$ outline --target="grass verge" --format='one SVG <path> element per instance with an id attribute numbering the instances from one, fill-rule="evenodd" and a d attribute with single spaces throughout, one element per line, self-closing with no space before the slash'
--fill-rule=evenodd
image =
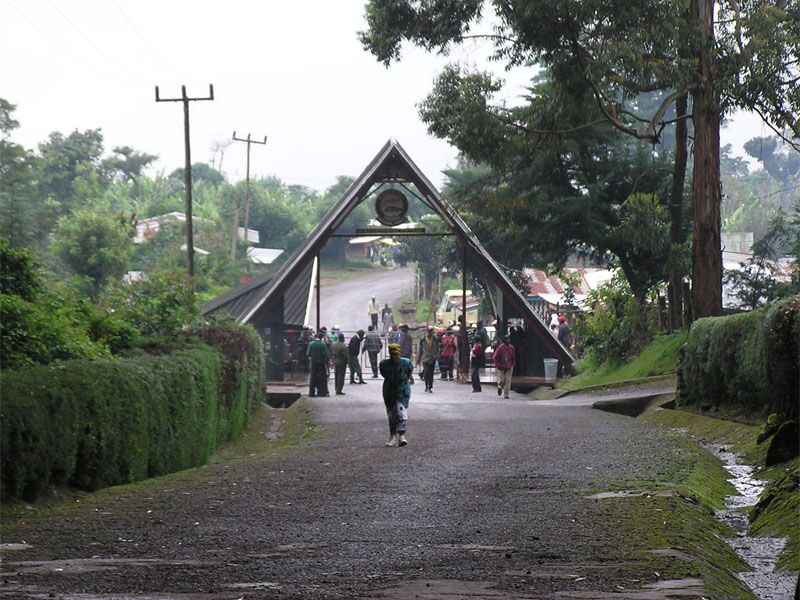
<path id="1" fill-rule="evenodd" d="M 677 369 L 678 357 L 678 350 L 686 341 L 688 335 L 686 331 L 678 334 L 659 336 L 654 340 L 638 355 L 629 362 L 624 364 L 619 364 L 608 362 L 599 363 L 591 357 L 577 362 L 578 375 L 560 381 L 558 387 L 563 389 L 572 390 L 667 374 L 675 373 Z"/>
<path id="2" fill-rule="evenodd" d="M 313 419 L 312 410 L 304 397 L 286 409 L 274 409 L 264 404 L 255 413 L 243 435 L 235 441 L 217 450 L 206 465 L 134 483 L 110 487 L 89 493 L 69 488 L 53 488 L 33 503 L 4 499 L 0 506 L 0 532 L 5 532 L 21 522 L 30 523 L 55 515 L 65 514 L 81 505 L 99 506 L 116 496 L 159 488 L 165 484 L 191 483 L 198 477 L 205 476 L 209 470 L 222 465 L 282 450 L 301 443 L 317 435 L 319 429 Z"/>

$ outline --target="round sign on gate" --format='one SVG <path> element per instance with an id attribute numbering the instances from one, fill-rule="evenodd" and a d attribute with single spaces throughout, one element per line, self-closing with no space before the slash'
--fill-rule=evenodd
<path id="1" fill-rule="evenodd" d="M 408 209 L 408 201 L 404 194 L 400 191 L 395 189 L 389 189 L 380 193 L 375 200 L 375 207 L 378 221 L 382 224 L 388 226 L 395 226 L 405 222 Z"/>

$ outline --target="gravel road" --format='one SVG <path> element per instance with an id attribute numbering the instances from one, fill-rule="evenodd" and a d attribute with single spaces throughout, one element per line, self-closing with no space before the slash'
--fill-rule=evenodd
<path id="1" fill-rule="evenodd" d="M 90 503 L 5 533 L 3 543 L 27 545 L 4 551 L 2 594 L 21 598 L 218 599 L 257 598 L 540 598 L 549 597 L 596 598 L 633 579 L 638 589 L 658 579 L 629 555 L 615 533 L 619 524 L 603 511 L 607 504 L 586 497 L 620 480 L 647 479 L 669 459 L 673 447 L 668 434 L 628 418 L 568 404 L 549 406 L 513 393 L 510 400 L 499 399 L 488 385 L 481 394 L 471 394 L 467 385 L 436 380 L 433 394 L 421 394 L 415 386 L 410 409 L 409 447 L 384 448 L 387 432 L 378 381 L 346 387 L 347 396 L 315 399 L 313 406 L 323 431 L 309 443 L 273 454 L 196 471 L 189 476 L 123 492 L 97 506 Z M 634 596 L 614 594 L 614 598 L 665 598 L 650 588 Z"/>
<path id="2" fill-rule="evenodd" d="M 346 396 L 314 399 L 312 404 L 321 434 L 298 446 L 121 490 L 100 502 L 89 499 L 46 518 L 37 517 L 4 533 L 1 595 L 8 598 L 233 600 L 241 598 L 588 598 L 643 599 L 702 595 L 697 580 L 661 583 L 647 560 L 631 555 L 619 515 L 607 503 L 588 497 L 622 481 L 649 481 L 674 463 L 674 443 L 669 433 L 623 416 L 592 410 L 580 396 L 535 403 L 517 393 L 505 401 L 487 384 L 482 394 L 472 394 L 468 385 L 436 380 L 433 394 L 424 394 L 418 383 L 413 390 L 407 448 L 388 448 L 383 445 L 388 433 L 378 380 L 368 379 L 368 385 L 347 385 Z M 323 323 L 353 330 L 367 324 L 366 305 L 373 292 L 381 304 L 407 292 L 411 282 L 407 270 L 381 272 L 371 280 L 346 282 L 323 289 Z"/>

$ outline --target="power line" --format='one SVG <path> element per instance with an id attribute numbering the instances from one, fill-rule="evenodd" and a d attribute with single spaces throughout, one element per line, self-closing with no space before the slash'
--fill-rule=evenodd
<path id="1" fill-rule="evenodd" d="M 53 0 L 49 0 L 51 5 L 59 14 L 72 28 L 75 32 L 83 38 L 85 42 L 89 44 L 93 48 L 101 55 L 117 67 L 141 82 L 146 84 L 146 80 L 132 72 L 107 54 L 81 31 L 64 13 L 55 3 Z"/>
<path id="2" fill-rule="evenodd" d="M 119 5 L 117 0 L 113 0 L 114 5 L 128 24 L 129 26 L 139 38 L 142 42 L 150 51 L 157 58 L 167 67 L 181 77 L 183 75 L 164 59 L 147 41 L 133 24 Z"/>
<path id="3" fill-rule="evenodd" d="M 16 7 L 10 0 L 6 0 L 7 4 L 32 27 L 40 33 L 45 38 L 65 54 L 88 69 L 92 70 L 109 79 L 125 85 L 135 85 L 128 81 L 122 80 L 99 69 L 83 61 L 51 37 Z"/>

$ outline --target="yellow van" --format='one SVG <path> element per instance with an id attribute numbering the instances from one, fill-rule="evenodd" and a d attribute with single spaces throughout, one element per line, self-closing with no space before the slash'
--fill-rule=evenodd
<path id="1" fill-rule="evenodd" d="M 453 325 L 458 323 L 458 318 L 462 313 L 462 297 L 463 291 L 460 289 L 451 289 L 444 292 L 442 300 L 435 315 L 437 324 L 443 326 Z M 472 295 L 471 291 L 466 290 L 466 316 L 468 325 L 474 324 L 478 321 L 479 309 L 479 300 Z"/>

